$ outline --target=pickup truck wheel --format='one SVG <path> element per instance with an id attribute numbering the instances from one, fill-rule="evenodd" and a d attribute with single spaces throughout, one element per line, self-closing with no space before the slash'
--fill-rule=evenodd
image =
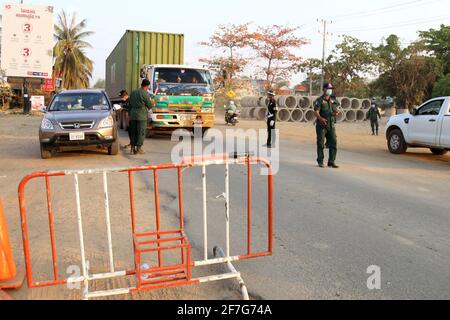
<path id="1" fill-rule="evenodd" d="M 447 150 L 439 149 L 432 148 L 430 149 L 433 154 L 438 156 L 442 156 L 447 154 L 448 152 Z"/>
<path id="2" fill-rule="evenodd" d="M 390 133 L 388 137 L 388 143 L 389 151 L 393 154 L 402 154 L 406 152 L 408 148 L 407 144 L 401 131 L 397 129 L 390 132 Z"/>
<path id="3" fill-rule="evenodd" d="M 108 149 L 108 154 L 114 156 L 118 155 L 120 146 L 119 147 L 119 142 L 117 139 Z"/>
<path id="4" fill-rule="evenodd" d="M 41 156 L 42 159 L 48 159 L 52 158 L 52 153 L 51 151 L 46 149 L 41 144 L 40 148 Z"/>

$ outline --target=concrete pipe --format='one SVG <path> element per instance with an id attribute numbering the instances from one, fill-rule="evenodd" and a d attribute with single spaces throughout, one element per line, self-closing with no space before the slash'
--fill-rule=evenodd
<path id="1" fill-rule="evenodd" d="M 372 103 L 370 99 L 363 99 L 362 102 L 362 109 L 366 110 L 370 109 Z"/>
<path id="2" fill-rule="evenodd" d="M 296 96 L 297 105 L 296 106 L 297 109 L 301 109 L 303 104 L 304 98 L 303 96 Z"/>
<path id="3" fill-rule="evenodd" d="M 243 97 L 242 96 L 240 103 L 242 108 L 248 108 L 249 106 L 249 97 L 247 96 Z"/>
<path id="4" fill-rule="evenodd" d="M 249 111 L 249 118 L 251 119 L 255 119 L 256 115 L 256 112 L 258 108 L 250 108 Z"/>
<path id="5" fill-rule="evenodd" d="M 357 115 L 355 110 L 348 110 L 346 113 L 346 121 L 349 122 L 355 122 L 356 120 Z"/>
<path id="6" fill-rule="evenodd" d="M 339 110 L 340 112 L 336 118 L 336 121 L 339 123 L 341 123 L 345 121 L 346 117 L 346 112 L 342 109 L 340 108 Z"/>
<path id="7" fill-rule="evenodd" d="M 297 104 L 297 100 L 295 96 L 281 96 L 278 101 L 279 106 L 282 108 L 292 109 L 296 108 Z"/>
<path id="8" fill-rule="evenodd" d="M 282 122 L 287 122 L 289 121 L 291 117 L 291 113 L 289 109 L 287 109 L 283 108 L 285 109 L 280 109 L 277 114 L 277 121 Z"/>
<path id="9" fill-rule="evenodd" d="M 262 121 L 266 119 L 267 115 L 267 108 L 258 108 L 255 112 L 255 116 L 257 120 Z"/>
<path id="10" fill-rule="evenodd" d="M 241 113 L 241 117 L 244 119 L 250 119 L 250 114 L 251 108 L 244 108 L 246 109 L 242 109 Z"/>
<path id="11" fill-rule="evenodd" d="M 251 102 L 252 107 L 258 108 L 259 106 L 259 99 L 261 98 L 257 97 L 253 97 L 252 100 L 252 104 Z"/>
<path id="12" fill-rule="evenodd" d="M 363 110 L 358 110 L 356 113 L 356 121 L 361 122 L 365 120 L 366 118 L 367 111 Z"/>
<path id="13" fill-rule="evenodd" d="M 362 106 L 362 100 L 358 99 L 352 99 L 351 102 L 351 108 L 354 110 L 360 110 Z"/>
<path id="14" fill-rule="evenodd" d="M 266 101 L 267 97 L 263 96 L 261 96 L 260 98 L 259 96 L 258 103 L 258 107 L 265 108 L 266 106 Z"/>
<path id="15" fill-rule="evenodd" d="M 339 103 L 340 102 L 342 109 L 346 110 L 351 109 L 352 103 L 351 99 L 343 97 L 344 98 L 338 98 Z"/>
<path id="16" fill-rule="evenodd" d="M 304 97 L 303 102 L 302 109 L 309 109 L 314 107 L 314 102 L 320 97 L 316 96 L 310 96 L 308 97 Z"/>
<path id="17" fill-rule="evenodd" d="M 312 109 L 308 109 L 308 110 L 304 112 L 304 121 L 308 122 L 312 122 L 316 120 L 317 118 L 316 119 L 315 111 Z"/>
<path id="18" fill-rule="evenodd" d="M 302 110 L 300 109 L 294 109 L 291 113 L 291 117 L 290 121 L 293 122 L 302 122 L 304 118 L 304 114 Z"/>

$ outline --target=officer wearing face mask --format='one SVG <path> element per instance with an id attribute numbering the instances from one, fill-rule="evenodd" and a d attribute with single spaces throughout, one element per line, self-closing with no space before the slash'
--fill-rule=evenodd
<path id="1" fill-rule="evenodd" d="M 274 91 L 270 90 L 267 95 L 269 101 L 268 105 L 267 120 L 268 139 L 266 145 L 264 146 L 270 149 L 271 148 L 275 148 L 275 142 L 276 138 L 275 135 L 276 125 L 276 121 L 278 109 L 277 104 L 275 100 L 275 95 L 276 95 Z"/>
<path id="2" fill-rule="evenodd" d="M 323 95 L 314 102 L 314 108 L 317 119 L 316 127 L 317 139 L 317 150 L 318 156 L 317 160 L 319 167 L 324 168 L 324 161 L 325 157 L 324 153 L 325 145 L 325 139 L 329 148 L 329 154 L 328 167 L 336 169 L 339 168 L 336 164 L 337 150 L 336 117 L 340 112 L 338 108 L 340 105 L 333 93 L 333 86 L 329 83 L 325 83 L 323 89 Z"/>

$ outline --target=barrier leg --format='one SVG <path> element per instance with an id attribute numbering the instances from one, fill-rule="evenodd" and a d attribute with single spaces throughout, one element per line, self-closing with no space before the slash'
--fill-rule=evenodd
<path id="1" fill-rule="evenodd" d="M 251 300 L 250 299 L 246 285 L 241 276 L 235 278 L 238 280 L 241 291 L 243 298 L 243 300 L 247 301 Z M 224 258 L 225 254 L 223 250 L 219 247 L 215 247 L 214 250 L 214 254 L 216 258 Z M 238 272 L 230 261 L 227 261 L 227 266 L 230 272 L 234 274 L 237 274 Z"/>

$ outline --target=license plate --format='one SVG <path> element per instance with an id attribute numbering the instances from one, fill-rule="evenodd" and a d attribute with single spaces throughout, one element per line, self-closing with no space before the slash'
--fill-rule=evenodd
<path id="1" fill-rule="evenodd" d="M 70 133 L 70 141 L 83 141 L 85 140 L 85 136 L 84 132 L 73 132 L 75 133 Z"/>

